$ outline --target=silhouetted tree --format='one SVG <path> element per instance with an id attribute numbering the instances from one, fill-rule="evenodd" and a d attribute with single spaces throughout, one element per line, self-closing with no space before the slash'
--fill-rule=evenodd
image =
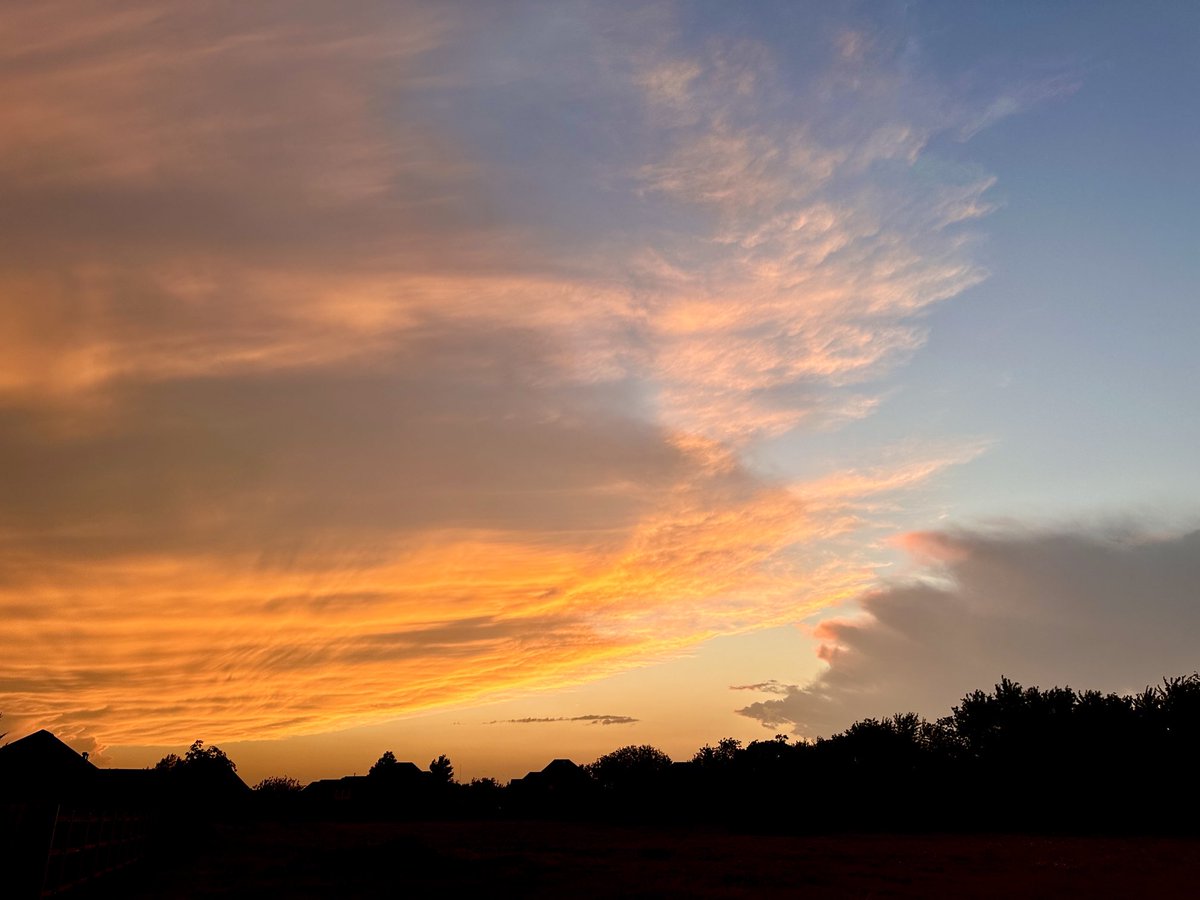
<path id="1" fill-rule="evenodd" d="M 474 778 L 464 786 L 462 793 L 465 799 L 464 807 L 471 814 L 491 817 L 502 811 L 506 789 L 495 779 L 488 777 Z"/>
<path id="2" fill-rule="evenodd" d="M 796 796 L 798 783 L 805 773 L 801 758 L 808 746 L 802 743 L 790 743 L 787 735 L 777 734 L 773 739 L 754 741 L 737 752 L 734 760 L 733 781 L 727 784 L 728 801 L 732 804 L 730 812 L 743 819 L 755 819 L 783 798 Z"/>
<path id="3" fill-rule="evenodd" d="M 235 763 L 217 746 L 204 747 L 204 741 L 196 740 L 185 754 L 184 765 L 190 767 L 199 768 L 228 769 L 236 773 L 237 768 Z"/>
<path id="4" fill-rule="evenodd" d="M 155 764 L 154 769 L 161 771 L 170 771 L 180 767 L 183 763 L 183 759 L 175 753 L 168 753 Z"/>
<path id="5" fill-rule="evenodd" d="M 1173 740 L 1180 743 L 1193 744 L 1200 736 L 1200 674 L 1195 673 L 1191 675 L 1172 678 L 1164 678 L 1162 686 L 1155 688 L 1156 705 L 1162 724 L 1162 731 L 1171 735 Z"/>
<path id="6" fill-rule="evenodd" d="M 699 767 L 706 769 L 726 769 L 733 765 L 742 746 L 742 742 L 731 737 L 727 737 L 718 741 L 716 748 L 707 744 L 700 748 L 693 757 L 691 761 Z"/>
<path id="7" fill-rule="evenodd" d="M 205 746 L 203 741 L 196 739 L 182 757 L 173 753 L 166 754 L 153 768 L 161 774 L 162 800 L 170 811 L 168 815 L 184 827 L 183 823 L 227 814 L 242 802 L 246 787 L 236 775 L 236 765 L 218 746 Z"/>
<path id="8" fill-rule="evenodd" d="M 650 786 L 670 768 L 672 761 L 664 752 L 650 745 L 629 745 L 613 751 L 599 758 L 585 768 L 591 777 L 605 790 L 641 789 Z"/>
<path id="9" fill-rule="evenodd" d="M 154 769 L 164 771 L 185 771 L 192 772 L 211 769 L 215 770 L 226 769 L 236 772 L 236 764 L 217 746 L 205 747 L 203 740 L 196 740 L 182 758 L 171 752 L 157 762 Z"/>
<path id="10" fill-rule="evenodd" d="M 368 773 L 371 776 L 386 776 L 397 768 L 398 762 L 392 750 L 387 750 L 381 756 L 376 763 L 372 765 Z"/>
<path id="11" fill-rule="evenodd" d="M 280 795 L 289 795 L 298 793 L 303 790 L 303 785 L 299 780 L 286 776 L 273 776 L 264 778 L 254 785 L 253 790 L 261 794 Z"/>
<path id="12" fill-rule="evenodd" d="M 444 785 L 453 784 L 453 766 L 450 760 L 446 755 L 442 754 L 430 762 L 429 766 L 429 770 L 437 784 Z"/>

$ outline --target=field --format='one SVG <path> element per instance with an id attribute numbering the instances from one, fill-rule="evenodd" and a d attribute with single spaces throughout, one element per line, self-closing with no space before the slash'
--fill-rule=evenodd
<path id="1" fill-rule="evenodd" d="M 940 896 L 949 897 L 1194 897 L 1200 883 L 1200 840 L 1185 838 L 1133 838 L 1003 835 L 842 835 L 808 836 L 734 834 L 714 829 L 656 828 L 523 821 L 519 822 L 347 823 L 266 823 L 220 827 L 169 863 L 148 866 L 118 886 L 121 894 L 137 898 L 478 896 L 563 897 L 739 897 L 743 896 L 882 897 Z"/>

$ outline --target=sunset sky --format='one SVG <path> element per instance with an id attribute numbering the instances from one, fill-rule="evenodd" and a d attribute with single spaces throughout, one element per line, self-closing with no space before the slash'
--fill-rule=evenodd
<path id="1" fill-rule="evenodd" d="M 1200 666 L 1200 6 L 1188 3 L 1066 2 L 679 3 L 131 2 L 41 0 L 4 4 L 0 14 L 0 725 L 12 739 L 44 726 L 106 765 L 144 766 L 201 738 L 226 750 L 248 781 L 282 773 L 305 780 L 364 772 L 386 748 L 421 765 L 446 752 L 460 777 L 519 775 L 561 755 L 583 763 L 626 743 L 652 743 L 679 759 L 722 737 L 825 736 L 862 717 L 906 710 L 942 716 L 964 692 L 1000 679 L 1127 691 Z"/>

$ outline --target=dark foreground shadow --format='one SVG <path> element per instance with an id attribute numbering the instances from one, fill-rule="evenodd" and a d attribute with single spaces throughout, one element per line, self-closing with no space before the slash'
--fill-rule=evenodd
<path id="1" fill-rule="evenodd" d="M 997 835 L 749 835 L 708 828 L 601 825 L 592 823 L 519 821 L 513 822 L 348 823 L 260 824 L 221 827 L 206 852 L 171 868 L 151 868 L 120 886 L 122 895 L 135 898 L 286 897 L 741 897 L 764 896 L 845 897 L 1136 897 L 1193 897 L 1200 874 L 1200 842 L 1184 838 Z"/>

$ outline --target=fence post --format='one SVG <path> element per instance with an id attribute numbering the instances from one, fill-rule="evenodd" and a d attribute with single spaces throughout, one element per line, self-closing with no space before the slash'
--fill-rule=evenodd
<path id="1" fill-rule="evenodd" d="M 44 895 L 49 871 L 50 861 L 53 854 L 54 845 L 59 817 L 61 809 L 61 804 L 55 804 L 54 816 L 46 849 L 46 854 L 41 881 L 39 886 L 38 895 L 40 897 Z"/>

